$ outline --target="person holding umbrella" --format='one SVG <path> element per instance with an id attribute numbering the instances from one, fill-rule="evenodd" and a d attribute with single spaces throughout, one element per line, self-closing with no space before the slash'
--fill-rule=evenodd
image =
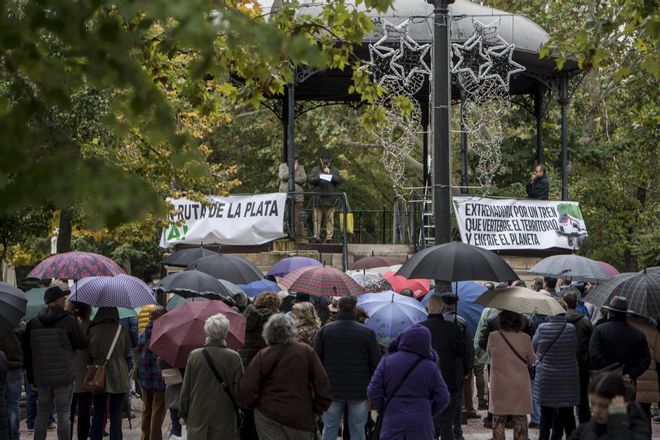
<path id="1" fill-rule="evenodd" d="M 86 348 L 85 350 L 77 350 L 75 356 L 75 363 L 76 377 L 74 385 L 74 391 L 71 409 L 71 424 L 73 432 L 74 417 L 77 415 L 78 421 L 76 428 L 77 438 L 82 440 L 89 438 L 91 414 L 90 412 L 92 396 L 90 392 L 85 388 L 84 383 L 86 368 L 91 362 L 89 352 Z M 68 311 L 79 321 L 85 334 L 91 325 L 91 319 L 92 307 L 87 304 L 74 301 L 68 301 L 67 305 Z"/>
<path id="2" fill-rule="evenodd" d="M 48 306 L 27 323 L 23 344 L 24 363 L 28 382 L 32 388 L 38 390 L 37 414 L 34 433 L 34 440 L 44 440 L 47 434 L 49 417 L 54 403 L 57 411 L 57 440 L 70 440 L 70 410 L 75 378 L 75 351 L 87 348 L 87 340 L 80 324 L 76 319 L 65 311 L 65 292 L 59 286 L 52 286 L 47 289 L 44 295 L 44 302 Z"/>
<path id="3" fill-rule="evenodd" d="M 206 342 L 204 346 L 191 352 L 187 362 L 180 397 L 179 415 L 187 424 L 187 439 L 192 440 L 211 440 L 218 439 L 235 440 L 239 439 L 238 414 L 238 389 L 243 373 L 243 367 L 240 356 L 237 352 L 227 347 L 226 339 L 230 326 L 230 321 L 224 314 L 218 313 L 207 318 L 204 327 Z"/>
<path id="4" fill-rule="evenodd" d="M 132 345 L 128 330 L 120 324 L 118 311 L 116 307 L 100 307 L 97 312 L 88 331 L 89 351 L 93 364 L 106 365 L 105 376 L 105 388 L 100 392 L 92 394 L 93 412 L 92 419 L 91 440 L 102 440 L 104 420 L 107 408 L 110 422 L 109 431 L 110 440 L 122 440 L 122 413 L 125 396 L 129 389 L 128 361 Z"/>

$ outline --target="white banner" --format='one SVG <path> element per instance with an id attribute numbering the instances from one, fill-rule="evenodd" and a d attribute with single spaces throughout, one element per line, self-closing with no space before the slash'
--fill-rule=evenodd
<path id="1" fill-rule="evenodd" d="M 167 200 L 174 206 L 175 214 L 170 216 L 170 220 L 176 223 L 163 230 L 160 243 L 160 247 L 168 247 L 177 244 L 215 244 L 238 245 L 256 245 L 264 243 L 283 237 L 283 225 L 287 193 L 272 193 L 243 196 L 230 196 L 226 197 L 214 196 L 208 196 L 208 204 L 204 204 L 184 198 Z"/>
<path id="2" fill-rule="evenodd" d="M 502 199 L 471 197 L 453 197 L 453 204 L 462 240 L 465 243 L 491 250 L 518 249 L 577 248 L 587 236 L 587 230 L 578 202 L 560 201 Z"/>

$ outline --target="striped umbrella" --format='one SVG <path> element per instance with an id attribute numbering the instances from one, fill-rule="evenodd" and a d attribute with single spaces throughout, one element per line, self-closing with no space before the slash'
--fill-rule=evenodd
<path id="1" fill-rule="evenodd" d="M 601 283 L 588 294 L 584 297 L 584 301 L 601 307 L 608 304 L 614 296 L 622 296 L 626 298 L 628 302 L 628 309 L 641 316 L 655 318 L 660 317 L 660 274 L 649 273 L 645 271 L 633 273 L 622 273 L 611 278 Z"/>
<path id="2" fill-rule="evenodd" d="M 83 278 L 72 287 L 69 299 L 98 307 L 117 307 L 134 308 L 148 304 L 157 304 L 151 288 L 141 280 L 135 277 L 127 275 L 119 275 L 114 277 L 104 276 Z"/>
<path id="3" fill-rule="evenodd" d="M 50 279 L 68 279 L 79 280 L 85 277 L 102 276 L 112 276 L 125 274 L 124 270 L 108 257 L 93 253 L 73 251 L 54 255 L 46 259 L 33 268 L 27 276 L 27 278 L 35 278 L 43 280 Z"/>
<path id="4" fill-rule="evenodd" d="M 302 292 L 318 296 L 334 296 L 357 295 L 363 293 L 363 289 L 347 274 L 339 270 L 329 266 L 321 267 L 308 267 L 297 270 L 280 279 L 280 284 L 289 290 L 289 292 Z"/>

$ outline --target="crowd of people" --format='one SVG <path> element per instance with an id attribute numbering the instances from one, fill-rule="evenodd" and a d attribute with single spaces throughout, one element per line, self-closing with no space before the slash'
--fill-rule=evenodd
<path id="1" fill-rule="evenodd" d="M 506 310 L 484 309 L 474 335 L 456 310 L 457 298 L 453 293 L 432 293 L 427 303 L 428 319 L 403 331 L 385 345 L 363 321 L 369 317 L 358 307 L 356 297 L 344 296 L 331 303 L 313 302 L 309 294 L 297 293 L 292 301 L 282 301 L 286 293 L 263 293 L 240 310 L 246 318 L 245 344 L 235 352 L 225 344 L 231 322 L 222 314 L 213 315 L 205 321 L 206 344 L 191 352 L 185 368 L 172 368 L 148 348 L 154 323 L 167 312 L 160 306 L 151 307 L 141 321 L 120 319 L 117 308 L 100 307 L 94 316 L 89 305 L 66 300 L 66 290 L 56 285 L 46 290 L 44 310 L 0 340 L 0 427 L 0 439 L 20 438 L 19 403 L 23 381 L 27 392 L 36 392 L 36 409 L 26 420 L 35 440 L 45 439 L 54 413 L 58 439 L 101 439 L 107 434 L 111 440 L 122 439 L 122 421 L 133 387 L 142 398 L 141 439 L 162 440 L 166 417 L 170 420 L 169 439 L 180 439 L 185 428 L 188 439 L 354 439 L 460 440 L 466 417 L 480 417 L 476 409 L 489 410 L 483 424 L 492 429 L 492 440 L 504 440 L 506 429 L 513 429 L 514 440 L 528 440 L 529 429 L 539 429 L 538 439 L 651 439 L 652 404 L 660 400 L 657 366 L 660 361 L 660 335 L 655 322 L 628 312 L 626 298 L 616 297 L 598 312 L 582 302 L 581 286 L 556 289 L 556 280 L 539 280 L 533 284 L 540 293 L 554 296 L 567 312 L 553 316 L 527 316 Z M 103 387 L 94 389 L 89 366 L 104 365 Z"/>

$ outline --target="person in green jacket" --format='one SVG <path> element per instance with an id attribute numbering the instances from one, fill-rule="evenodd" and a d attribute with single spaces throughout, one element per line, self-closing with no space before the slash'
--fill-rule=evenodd
<path id="1" fill-rule="evenodd" d="M 100 307 L 88 331 L 89 351 L 92 361 L 97 364 L 104 364 L 116 335 L 119 331 L 116 343 L 106 365 L 106 385 L 103 392 L 93 394 L 93 408 L 91 440 L 103 440 L 103 420 L 106 409 L 109 404 L 109 415 L 110 425 L 109 434 L 110 440 L 122 440 L 122 412 L 125 395 L 129 390 L 129 373 L 127 360 L 130 356 L 131 344 L 129 331 L 119 323 L 119 315 L 116 307 Z"/>

